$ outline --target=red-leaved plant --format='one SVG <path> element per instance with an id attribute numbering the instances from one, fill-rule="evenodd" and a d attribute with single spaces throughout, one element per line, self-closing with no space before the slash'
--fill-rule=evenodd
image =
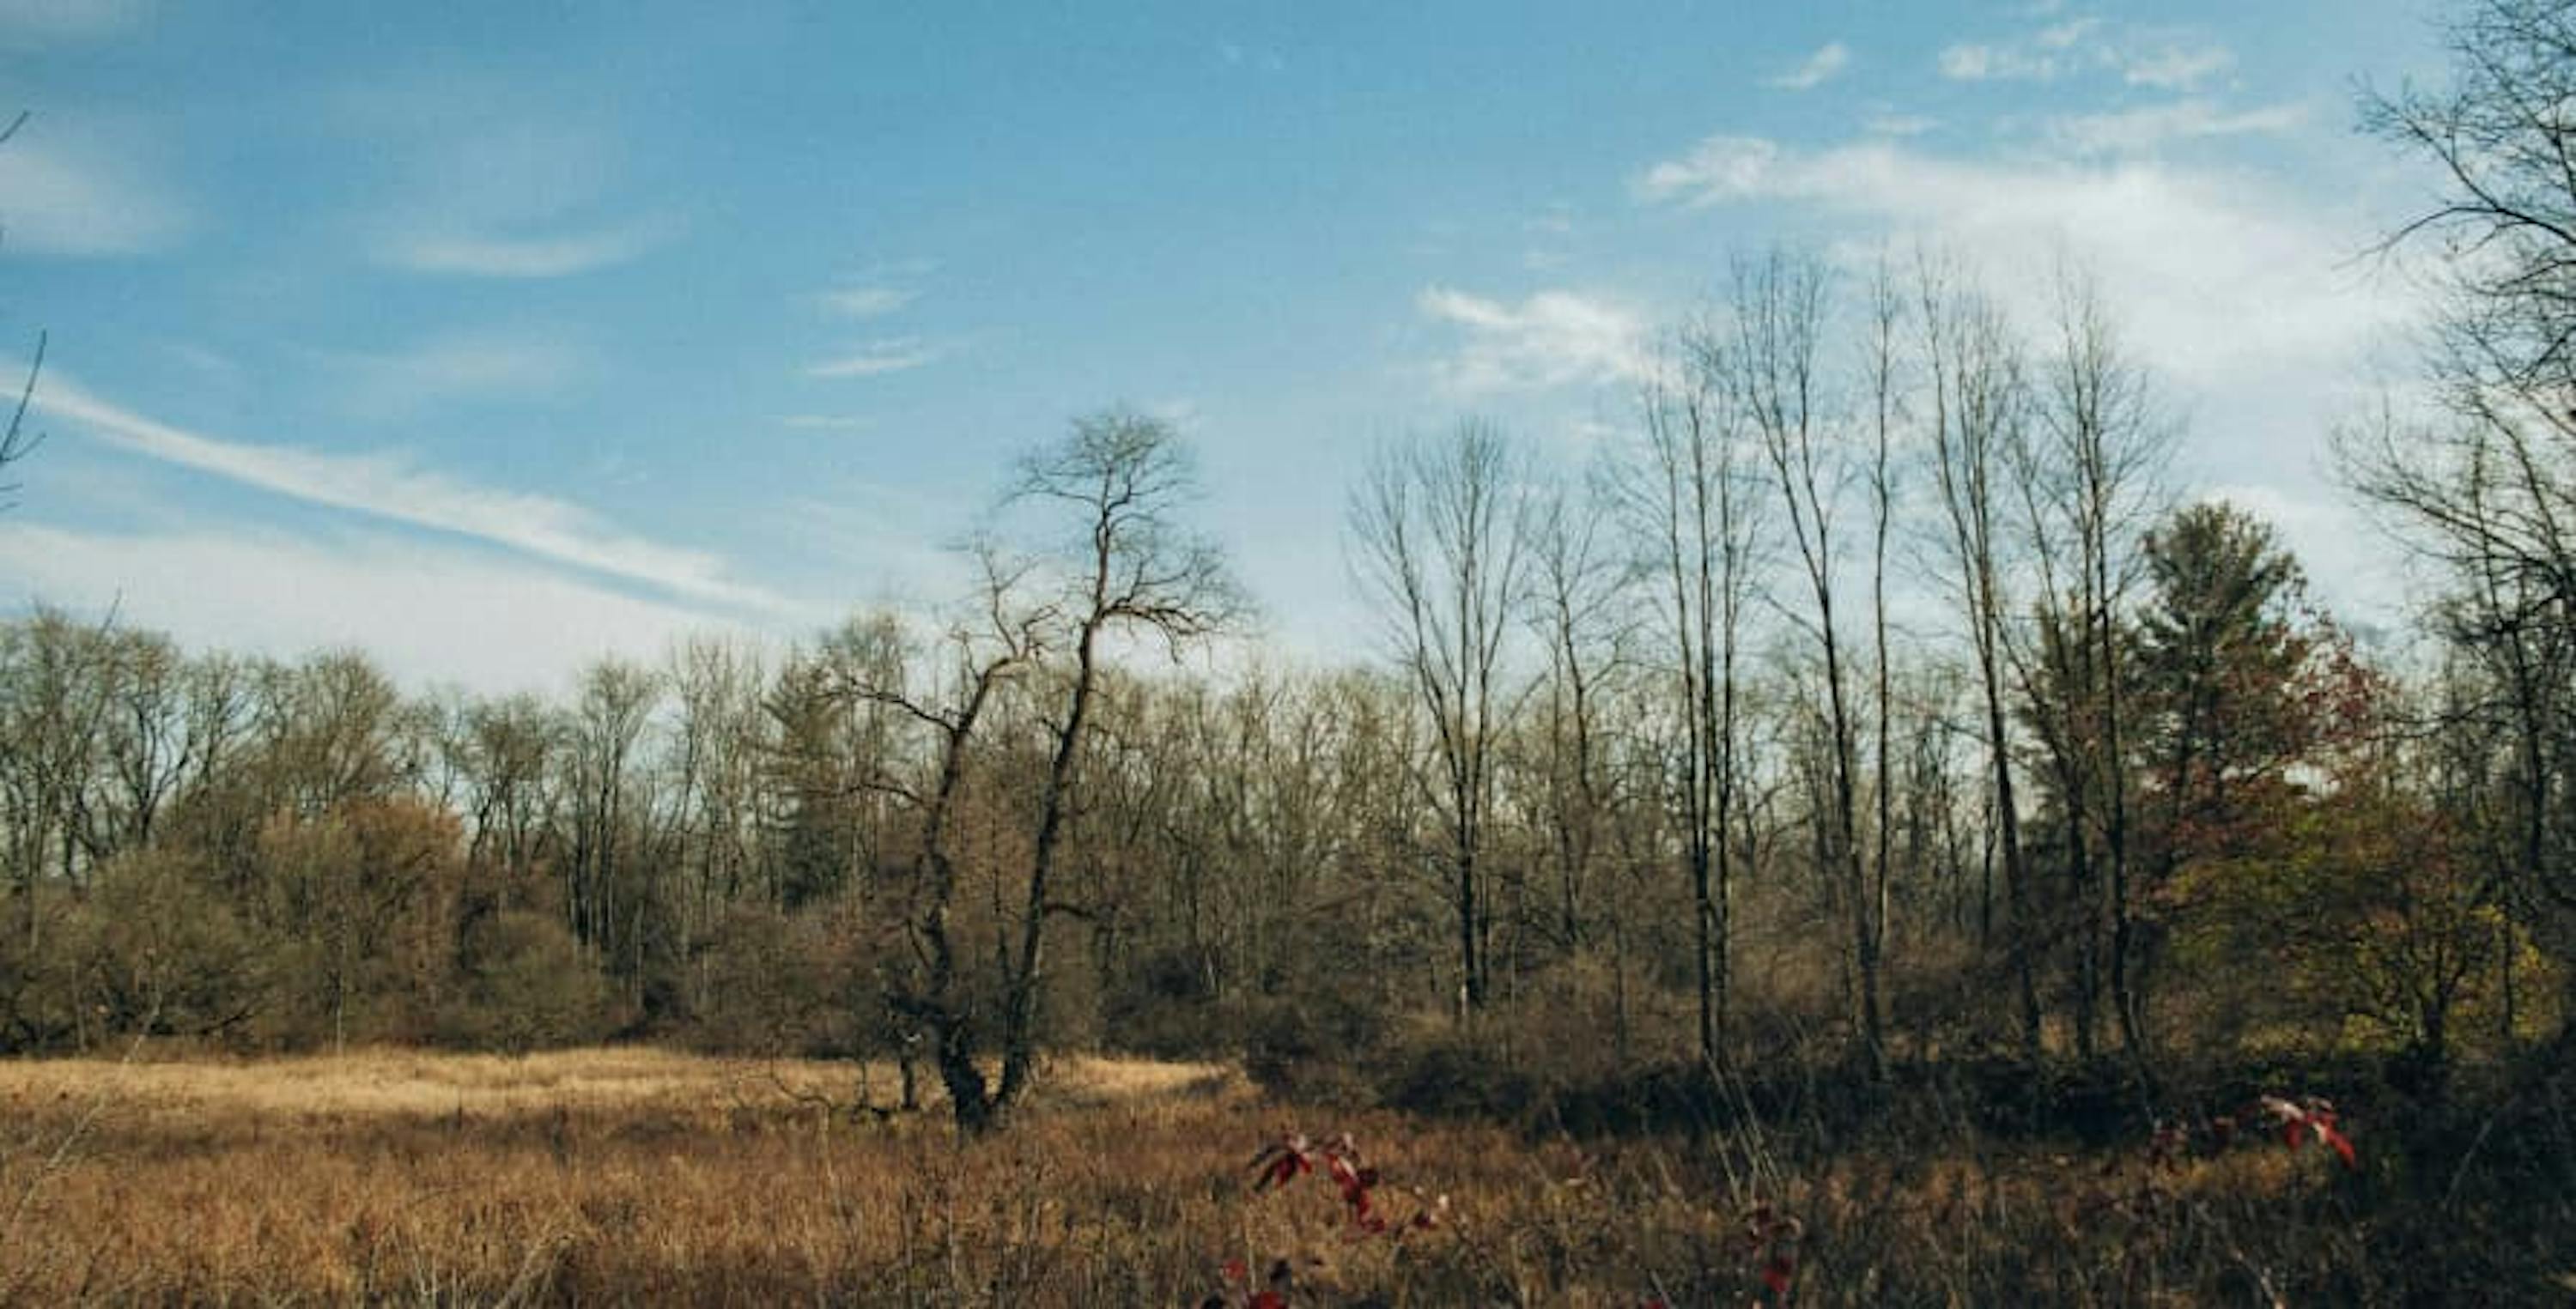
<path id="1" fill-rule="evenodd" d="M 1764 1202 L 1746 1211 L 1742 1217 L 1736 1246 L 1755 1272 L 1768 1295 L 1770 1305 L 1783 1309 L 1790 1304 L 1799 1266 L 1799 1249 L 1805 1233 L 1801 1221 Z M 1642 1301 L 1640 1309 L 1672 1309 L 1672 1302 L 1657 1283 L 1657 1291 Z M 1757 1309 L 1765 1302 L 1759 1296 L 1752 1302 Z"/>
<path id="2" fill-rule="evenodd" d="M 1382 1179 L 1378 1169 L 1365 1164 L 1352 1136 L 1345 1131 L 1317 1145 L 1302 1133 L 1290 1133 L 1264 1147 L 1249 1165 L 1255 1174 L 1254 1191 L 1282 1189 L 1299 1177 L 1316 1171 L 1319 1164 L 1338 1190 L 1354 1239 L 1385 1234 L 1400 1239 L 1409 1232 L 1428 1230 L 1440 1226 L 1440 1215 L 1449 1205 L 1445 1194 L 1428 1203 L 1417 1203 L 1415 1212 L 1401 1223 L 1390 1220 L 1375 1198 Z"/>
<path id="3" fill-rule="evenodd" d="M 1287 1309 L 1289 1294 L 1293 1288 L 1294 1276 L 1287 1259 L 1274 1260 L 1265 1279 L 1266 1285 L 1256 1291 L 1252 1286 L 1249 1266 L 1243 1260 L 1228 1260 L 1221 1270 L 1225 1289 L 1201 1302 L 1200 1309 Z"/>
<path id="4" fill-rule="evenodd" d="M 1442 1226 L 1450 1201 L 1445 1194 L 1425 1202 L 1418 1192 L 1406 1191 L 1415 1201 L 1411 1215 L 1399 1221 L 1390 1217 L 1379 1197 L 1383 1187 L 1379 1170 L 1365 1163 L 1353 1137 L 1344 1131 L 1318 1143 L 1302 1133 L 1290 1133 L 1264 1146 L 1250 1163 L 1255 1193 L 1281 1191 L 1300 1177 L 1320 1171 L 1334 1184 L 1346 1222 L 1345 1240 L 1363 1240 L 1382 1235 L 1394 1240 Z M 1224 1289 L 1201 1302 L 1200 1309 L 1288 1309 L 1296 1277 L 1289 1259 L 1273 1259 L 1261 1285 L 1254 1286 L 1251 1266 L 1241 1259 L 1227 1260 L 1220 1269 Z"/>
<path id="5" fill-rule="evenodd" d="M 2296 1098 L 2266 1095 L 2236 1114 L 2215 1116 L 2196 1128 L 2182 1123 L 2168 1123 L 2158 1127 L 2147 1146 L 2147 1159 L 2152 1168 L 2177 1172 L 2196 1141 L 2205 1142 L 2212 1152 L 2230 1147 L 2250 1125 L 2268 1124 L 2280 1131 L 2284 1147 L 2294 1153 L 2312 1142 L 2333 1153 L 2348 1171 L 2360 1171 L 2357 1148 L 2342 1130 L 2332 1101 L 2312 1095 Z"/>
<path id="6" fill-rule="evenodd" d="M 2322 1097 L 2308 1096 L 2294 1102 L 2280 1097 L 2264 1096 L 2259 1106 L 2282 1131 L 2287 1148 L 2294 1152 L 2312 1139 L 2335 1153 L 2348 1170 L 2359 1171 L 2357 1152 L 2350 1140 L 2340 1131 L 2334 1106 Z"/>
<path id="7" fill-rule="evenodd" d="M 1799 1245 L 1805 1232 L 1798 1219 L 1778 1212 L 1766 1203 L 1747 1211 L 1743 1221 L 1742 1247 L 1747 1257 L 1758 1265 L 1760 1278 L 1779 1306 L 1788 1306 L 1797 1268 Z"/>

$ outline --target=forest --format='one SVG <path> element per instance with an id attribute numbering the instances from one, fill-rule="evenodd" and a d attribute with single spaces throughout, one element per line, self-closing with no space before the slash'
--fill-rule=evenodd
<path id="1" fill-rule="evenodd" d="M 2269 1180 L 2239 1222 L 2359 1234 L 2211 1268 L 2194 1303 L 2540 1301 L 2571 1272 L 2576 1188 L 2576 357 L 2570 356 L 2576 17 L 2559 4 L 2488 0 L 2457 19 L 2453 84 L 2367 96 L 2364 126 L 2442 187 L 2444 200 L 2375 256 L 2409 261 L 2433 287 L 2413 403 L 2354 419 L 2335 439 L 2338 480 L 2427 580 L 2405 631 L 2358 635 L 2315 597 L 2279 530 L 2251 508 L 2194 494 L 2184 409 L 2124 341 L 2122 309 L 2068 262 L 2041 314 L 2012 310 L 1982 268 L 1919 245 L 1857 258 L 1787 246 L 1736 255 L 1708 305 L 1667 330 L 1612 433 L 1575 455 L 1480 418 L 1383 444 L 1349 489 L 1340 550 L 1377 626 L 1328 666 L 1265 653 L 1259 609 L 1197 520 L 1186 431 L 1143 409 L 1104 407 L 1031 444 L 966 534 L 975 587 L 939 606 L 867 611 L 791 645 L 710 633 L 649 662 L 603 659 L 556 698 L 402 687 L 358 649 L 287 658 L 187 647 L 125 619 L 38 606 L 0 623 L 0 1052 L 113 1059 L 138 1049 L 271 1058 L 402 1046 L 519 1055 L 607 1043 L 891 1070 L 815 1094 L 854 1122 L 920 1115 L 976 1141 L 1044 1131 L 1049 1070 L 1079 1055 L 1240 1067 L 1263 1108 L 1377 1114 L 1378 1132 L 1508 1129 L 1538 1143 L 1664 1139 L 1778 1171 L 1896 1139 L 1943 1150 L 2213 1151 L 2245 1108 L 2334 1167 Z M 2145 1303 L 2134 1269 L 2099 1285 L 2013 1268 L 1948 1290 Z M 1461 1254 L 1451 1291 L 1555 1302 Z"/>

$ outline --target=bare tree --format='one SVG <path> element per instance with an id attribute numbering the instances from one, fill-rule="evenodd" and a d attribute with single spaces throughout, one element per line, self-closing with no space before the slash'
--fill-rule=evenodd
<path id="1" fill-rule="evenodd" d="M 653 870 L 641 856 L 640 823 L 649 800 L 639 762 L 647 729 L 663 693 L 661 678 L 643 666 L 606 658 L 584 671 L 563 762 L 571 770 L 571 841 L 566 876 L 566 910 L 573 933 L 625 978 L 631 995 L 640 995 L 648 882 Z"/>
<path id="2" fill-rule="evenodd" d="M 47 334 L 39 332 L 25 378 L 4 428 L 0 428 L 0 478 L 6 478 L 8 469 L 31 453 L 44 439 L 27 426 L 27 419 L 33 396 L 43 365 L 47 344 Z M 0 128 L 0 146 L 10 141 L 29 119 L 29 113 L 22 111 L 4 128 Z M 0 481 L 0 508 L 19 488 L 15 482 Z"/>
<path id="3" fill-rule="evenodd" d="M 1073 665 L 1062 718 L 1055 723 L 1013 964 L 1006 982 L 1004 1061 L 994 1107 L 1004 1107 L 1024 1089 L 1035 1063 L 1034 1034 L 1044 968 L 1044 927 L 1054 908 L 1048 894 L 1071 807 L 1106 640 L 1132 634 L 1158 638 L 1176 654 L 1185 644 L 1213 635 L 1240 614 L 1243 602 L 1218 548 L 1180 523 L 1175 516 L 1196 494 L 1194 466 L 1176 428 L 1164 421 L 1120 409 L 1078 419 L 1068 437 L 1025 458 L 1014 498 L 1061 509 L 1074 535 L 1064 544 L 1063 601 Z"/>
<path id="4" fill-rule="evenodd" d="M 2390 252 L 2428 237 L 2440 241 L 2438 269 L 2454 291 L 2449 345 L 2471 347 L 2438 365 L 2450 380 L 2491 386 L 2530 396 L 2562 394 L 2576 379 L 2576 168 L 2576 120 L 2567 110 L 2576 100 L 2576 12 L 2561 0 L 2468 0 L 2448 25 L 2454 76 L 2448 88 L 2364 94 L 2363 127 L 2438 166 L 2447 191 L 2432 208 L 2399 227 L 2380 246 Z"/>
<path id="5" fill-rule="evenodd" d="M 1713 1068 L 1723 1059 L 1730 973 L 1729 933 L 1736 844 L 1731 838 L 1743 768 L 1739 666 L 1746 606 L 1752 594 L 1758 513 L 1745 412 L 1724 393 L 1730 344 L 1704 324 L 1678 342 L 1680 358 L 1667 361 L 1640 389 L 1641 440 L 1619 473 L 1623 507 L 1641 556 L 1653 574 L 1681 724 L 1679 794 L 1684 856 L 1692 904 L 1699 1055 Z"/>
<path id="6" fill-rule="evenodd" d="M 2138 542 L 2163 506 L 2161 474 L 2171 452 L 2173 428 L 2156 412 L 2145 371 L 2126 351 L 2095 285 L 2078 271 L 2059 271 L 2054 347 L 2043 357 L 2035 399 L 2034 439 L 2018 445 L 2017 475 L 2039 589 L 2039 667 L 2024 670 L 2036 725 L 2056 765 L 2083 921 L 2078 1035 L 2088 1054 L 2103 964 L 2120 1036 L 2143 1076 L 2151 1066 L 2140 962 L 2135 863 L 2125 610 L 2141 569 Z"/>
<path id="7" fill-rule="evenodd" d="M 6 825 L 10 888 L 16 900 L 19 944 L 32 953 L 42 924 L 38 904 L 49 866 L 58 885 L 75 885 L 83 865 L 81 835 L 88 792 L 104 758 L 113 707 L 113 633 L 40 607 L 29 620 L 0 631 L 0 825 Z"/>
<path id="8" fill-rule="evenodd" d="M 1603 729 L 1604 704 L 1619 669 L 1627 622 L 1628 574 L 1592 498 L 1595 487 L 1580 491 L 1558 488 L 1535 516 L 1531 574 L 1531 623 L 1548 651 L 1542 738 L 1546 836 L 1557 867 L 1556 933 L 1560 947 L 1570 952 L 1583 946 L 1590 926 L 1585 906 L 1613 796 Z"/>
<path id="9" fill-rule="evenodd" d="M 1883 255 L 1871 281 L 1864 372 L 1871 403 L 1871 444 L 1867 478 L 1872 531 L 1871 596 L 1874 677 L 1873 720 L 1875 811 L 1869 893 L 1875 908 L 1874 928 L 1881 952 L 1890 933 L 1892 844 L 1895 826 L 1893 668 L 1889 638 L 1888 554 L 1896 507 L 1894 443 L 1904 417 L 1902 392 L 1904 296 Z"/>
<path id="10" fill-rule="evenodd" d="M 1502 682 L 1527 529 L 1521 459 L 1501 431 L 1467 420 L 1443 440 L 1388 447 L 1378 454 L 1348 511 L 1358 572 L 1388 620 L 1394 654 L 1432 726 L 1438 779 L 1423 778 L 1422 791 L 1445 828 L 1458 951 L 1458 1011 L 1461 1017 L 1483 1006 L 1491 983 L 1487 949 L 1490 911 L 1483 898 L 1486 829 L 1493 798 L 1494 749 L 1513 707 Z"/>
<path id="11" fill-rule="evenodd" d="M 2418 427 L 2391 418 L 2343 435 L 2338 452 L 2346 481 L 2452 577 L 2455 592 L 2437 615 L 2448 638 L 2487 668 L 2492 703 L 2469 707 L 2507 719 L 2515 853 L 2501 889 L 2565 960 L 2576 957 L 2576 833 L 2563 818 L 2576 775 L 2566 653 L 2576 629 L 2576 323 L 2576 119 L 2576 12 L 2560 0 L 2467 0 L 2449 23 L 2453 75 L 2446 87 L 2366 95 L 2363 126 L 2438 168 L 2445 191 L 2436 205 L 2390 235 L 2383 250 L 2430 249 L 2446 292 L 2426 362 L 2446 417 Z M 2576 968 L 2563 968 L 2569 990 L 2562 1011 L 2576 1016 Z M 2576 1045 L 2576 1017 L 2561 1024 L 2561 1047 Z"/>
<path id="12" fill-rule="evenodd" d="M 1133 635 L 1158 639 L 1174 652 L 1221 630 L 1243 607 L 1220 552 L 1176 518 L 1195 493 L 1193 466 L 1177 431 L 1165 422 L 1121 409 L 1078 419 L 1066 438 L 1026 456 L 1009 501 L 1063 514 L 1045 525 L 1052 550 L 1015 559 L 989 544 L 981 553 L 985 575 L 980 620 L 952 633 L 959 660 L 948 707 L 922 703 L 899 687 L 859 684 L 852 694 L 905 712 L 936 735 L 936 778 L 925 787 L 879 777 L 872 784 L 910 801 L 922 814 L 919 878 L 908 929 L 921 968 L 897 1002 L 929 1031 L 958 1124 L 969 1132 L 989 1128 L 1025 1092 L 1036 1067 L 1039 1012 L 1047 974 L 1046 927 L 1066 906 L 1052 894 L 1111 642 Z M 1059 650 L 1067 658 L 1060 714 L 1045 717 L 1049 741 L 1025 885 L 1002 927 L 1007 940 L 1000 962 L 999 1077 L 991 1082 L 973 1059 L 980 1018 L 963 980 L 949 919 L 959 877 L 953 820 L 965 794 L 970 752 L 1002 686 Z"/>
<path id="13" fill-rule="evenodd" d="M 1946 271 L 1927 257 L 1918 263 L 1919 320 L 1930 378 L 1929 413 L 1924 417 L 1935 481 L 1942 503 L 1958 604 L 1976 665 L 2006 896 L 2008 961 L 2017 993 L 2024 1056 L 2036 1062 L 2041 1052 L 2040 1011 L 2032 957 L 2034 925 L 2020 826 L 2004 671 L 2009 657 L 2003 556 L 2009 450 L 2019 437 L 2027 401 L 2023 367 L 2000 311 L 1979 296 L 1950 285 Z"/>
<path id="14" fill-rule="evenodd" d="M 960 878 L 957 819 L 966 799 L 969 757 L 998 692 L 1043 657 L 1042 630 L 1055 616 L 1049 608 L 1021 604 L 1021 588 L 1028 570 L 986 543 L 977 550 L 984 585 L 975 616 L 953 626 L 945 643 L 952 655 L 942 685 L 917 692 L 885 668 L 846 689 L 859 700 L 897 710 L 934 737 L 928 780 L 915 781 L 896 771 L 892 754 L 856 783 L 908 803 L 920 818 L 911 893 L 902 928 L 913 968 L 889 980 L 889 1002 L 904 1017 L 919 1024 L 931 1039 L 932 1057 L 959 1127 L 972 1134 L 994 1126 L 1000 1107 L 976 1058 L 979 1013 L 964 978 L 951 920 Z"/>
<path id="15" fill-rule="evenodd" d="M 1836 540 L 1852 460 L 1828 388 L 1823 355 L 1830 296 L 1830 273 L 1816 257 L 1777 252 L 1736 267 L 1725 374 L 1730 401 L 1742 409 L 1772 474 L 1808 608 L 1803 613 L 1784 604 L 1783 610 L 1814 641 L 1819 659 L 1823 807 L 1815 833 L 1818 862 L 1845 900 L 1854 973 L 1854 1024 L 1873 1078 L 1883 1071 L 1882 929 L 1859 838 L 1857 722 L 1849 687 L 1851 660 L 1838 611 L 1842 548 Z"/>

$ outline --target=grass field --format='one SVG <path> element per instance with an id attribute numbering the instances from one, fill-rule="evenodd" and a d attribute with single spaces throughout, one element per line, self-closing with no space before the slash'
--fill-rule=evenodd
<path id="1" fill-rule="evenodd" d="M 249 1063 L 61 1061 L 0 1064 L 0 1101 L 9 1108 L 0 1177 L 0 1298 L 9 1303 L 837 1303 L 1010 1306 L 1243 1304 L 1284 1261 L 1296 1304 L 2314 1304 L 2379 1301 L 2384 1260 L 2405 1258 L 2404 1235 L 2373 1226 L 2370 1174 L 2345 1172 L 2320 1150 L 2239 1149 L 2159 1169 L 2140 1151 L 2067 1155 L 2039 1145 L 1896 1149 L 1875 1141 L 1824 1153 L 1737 1133 L 1586 1143 L 1372 1111 L 1342 1116 L 1269 1104 L 1221 1066 L 1066 1059 L 1012 1130 L 962 1144 L 936 1115 L 849 1115 L 858 1077 L 849 1065 L 727 1061 L 623 1048 L 506 1058 L 381 1051 Z M 1260 1144 L 1290 1130 L 1352 1134 L 1382 1175 L 1372 1199 L 1403 1236 L 1358 1231 L 1322 1172 L 1256 1193 L 1247 1164 Z"/>

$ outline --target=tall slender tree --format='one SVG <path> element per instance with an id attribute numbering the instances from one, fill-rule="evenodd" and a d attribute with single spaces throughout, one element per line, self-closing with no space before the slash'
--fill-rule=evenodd
<path id="1" fill-rule="evenodd" d="M 1713 1066 L 1723 1059 L 1730 976 L 1729 927 L 1736 863 L 1732 831 L 1744 769 L 1739 666 L 1746 608 L 1752 594 L 1758 508 L 1749 427 L 1726 391 L 1729 344 L 1717 327 L 1704 323 L 1680 335 L 1673 350 L 1640 388 L 1640 438 L 1618 473 L 1623 506 L 1640 558 L 1650 572 L 1666 649 L 1664 685 L 1672 688 L 1681 754 L 1676 783 L 1684 863 L 1693 909 L 1693 964 L 1700 1057 Z"/>
<path id="2" fill-rule="evenodd" d="M 1930 384 L 1925 425 L 1933 476 L 1943 510 L 1955 597 L 1973 656 L 1982 703 L 1994 819 L 2005 887 L 2007 964 L 2015 986 L 2022 1054 L 2034 1063 L 2041 1056 L 2041 1015 L 2033 954 L 2035 923 L 2023 846 L 2006 680 L 2011 599 L 2006 592 L 2007 458 L 2025 419 L 2026 393 L 2022 362 L 2000 311 L 1987 300 L 1954 284 L 1954 274 L 1926 256 L 1918 265 L 1919 320 Z"/>
<path id="3" fill-rule="evenodd" d="M 1840 616 L 1842 549 L 1836 536 L 1855 459 L 1825 371 L 1831 275 L 1818 258 L 1775 251 L 1765 258 L 1737 265 L 1730 309 L 1726 382 L 1730 402 L 1740 407 L 1771 474 L 1807 606 L 1795 619 L 1813 641 L 1820 665 L 1819 705 L 1823 772 L 1815 835 L 1817 860 L 1843 897 L 1852 950 L 1854 1023 L 1872 1077 L 1884 1072 L 1883 935 L 1860 836 L 1858 711 L 1849 685 L 1853 660 Z"/>
<path id="4" fill-rule="evenodd" d="M 1529 530 L 1522 455 L 1497 428 L 1466 420 L 1443 439 L 1386 447 L 1379 452 L 1348 511 L 1356 570 L 1387 621 L 1394 659 L 1410 683 L 1433 735 L 1432 771 L 1418 775 L 1421 792 L 1442 823 L 1457 947 L 1457 1012 L 1462 1019 L 1483 1006 L 1490 990 L 1490 908 L 1484 899 L 1497 744 L 1516 705 L 1507 657 Z"/>

